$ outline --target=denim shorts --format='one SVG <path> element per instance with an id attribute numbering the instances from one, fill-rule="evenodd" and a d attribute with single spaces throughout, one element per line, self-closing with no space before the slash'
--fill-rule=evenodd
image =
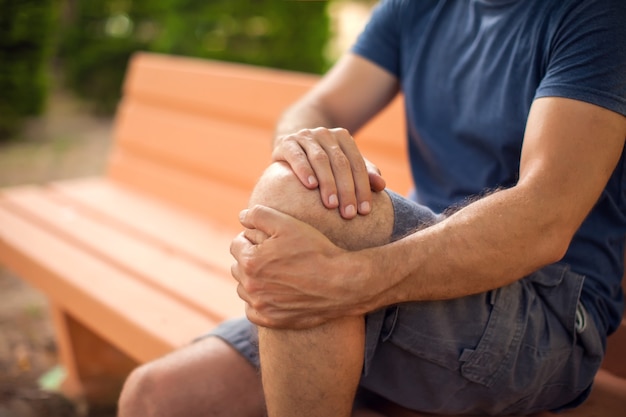
<path id="1" fill-rule="evenodd" d="M 565 264 L 552 264 L 510 285 L 484 293 L 451 300 L 403 303 L 372 312 L 366 316 L 365 357 L 360 385 L 361 391 L 382 397 L 412 410 L 437 414 L 477 414 L 490 415 L 529 414 L 546 410 L 559 410 L 577 406 L 585 400 L 603 356 L 602 338 L 579 298 L 585 277 L 574 272 Z M 256 327 L 244 318 L 227 321 L 208 334 L 222 338 L 258 368 L 259 364 Z M 393 239 L 399 239 L 425 224 L 431 224 L 439 220 L 433 212 L 393 192 L 388 192 L 393 203 L 395 215 Z"/>

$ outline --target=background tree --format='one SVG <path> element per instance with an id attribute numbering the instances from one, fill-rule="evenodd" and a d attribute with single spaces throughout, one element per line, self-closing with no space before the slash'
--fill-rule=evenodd
<path id="1" fill-rule="evenodd" d="M 112 113 L 120 96 L 120 88 L 130 54 L 139 50 L 247 63 L 317 73 L 323 72 L 329 66 L 323 52 L 330 36 L 326 2 L 259 0 L 91 0 L 67 2 L 59 51 L 60 60 L 66 84 L 82 97 L 92 101 L 100 112 Z"/>
<path id="2" fill-rule="evenodd" d="M 16 131 L 25 117 L 38 115 L 43 111 L 47 95 L 49 83 L 48 63 L 54 42 L 57 2 L 53 0 L 32 0 L 28 1 L 0 0 L 0 139 L 8 137 Z"/>

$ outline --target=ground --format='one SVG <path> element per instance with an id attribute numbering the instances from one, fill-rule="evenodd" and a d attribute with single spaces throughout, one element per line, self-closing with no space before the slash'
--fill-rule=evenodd
<path id="1" fill-rule="evenodd" d="M 40 293 L 0 266 L 0 417 L 73 417 L 88 413 L 83 408 L 71 403 L 59 395 L 39 389 L 39 379 L 45 375 L 49 376 L 47 382 L 55 385 L 54 371 L 57 364 L 56 348 L 45 297 Z M 55 91 L 50 100 L 49 108 L 45 116 L 28 121 L 20 137 L 5 143 L 0 142 L 0 187 L 95 175 L 103 172 L 111 140 L 111 118 L 97 117 L 90 113 L 85 104 L 63 91 Z M 90 417 L 108 415 L 103 411 L 91 410 Z"/>

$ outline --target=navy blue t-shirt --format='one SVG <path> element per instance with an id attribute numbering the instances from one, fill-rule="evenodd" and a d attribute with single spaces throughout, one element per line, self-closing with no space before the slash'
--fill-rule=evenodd
<path id="1" fill-rule="evenodd" d="M 397 77 L 405 96 L 410 157 L 416 201 L 440 212 L 488 189 L 513 186 L 517 182 L 522 143 L 529 110 L 534 99 L 547 96 L 566 97 L 596 104 L 626 116 L 626 0 L 390 0 L 381 2 L 353 48 L 354 52 L 372 61 Z M 623 256 L 626 231 L 626 170 L 623 152 L 619 163 L 600 199 L 575 236 L 563 261 L 571 265 L 573 270 L 586 276 L 582 299 L 601 331 L 612 332 L 620 322 L 624 305 L 620 284 L 624 266 Z"/>

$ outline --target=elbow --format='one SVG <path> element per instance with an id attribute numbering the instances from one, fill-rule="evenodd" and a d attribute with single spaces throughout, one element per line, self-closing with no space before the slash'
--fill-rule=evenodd
<path id="1" fill-rule="evenodd" d="M 551 250 L 548 253 L 546 265 L 547 264 L 555 263 L 561 261 L 564 257 L 569 247 L 569 242 L 570 244 L 571 239 L 562 239 L 553 243 Z"/>
<path id="2" fill-rule="evenodd" d="M 561 229 L 547 233 L 542 233 L 542 237 L 540 237 L 541 245 L 537 245 L 540 249 L 539 260 L 541 258 L 543 266 L 561 261 L 564 257 L 568 250 L 574 234 Z"/>

